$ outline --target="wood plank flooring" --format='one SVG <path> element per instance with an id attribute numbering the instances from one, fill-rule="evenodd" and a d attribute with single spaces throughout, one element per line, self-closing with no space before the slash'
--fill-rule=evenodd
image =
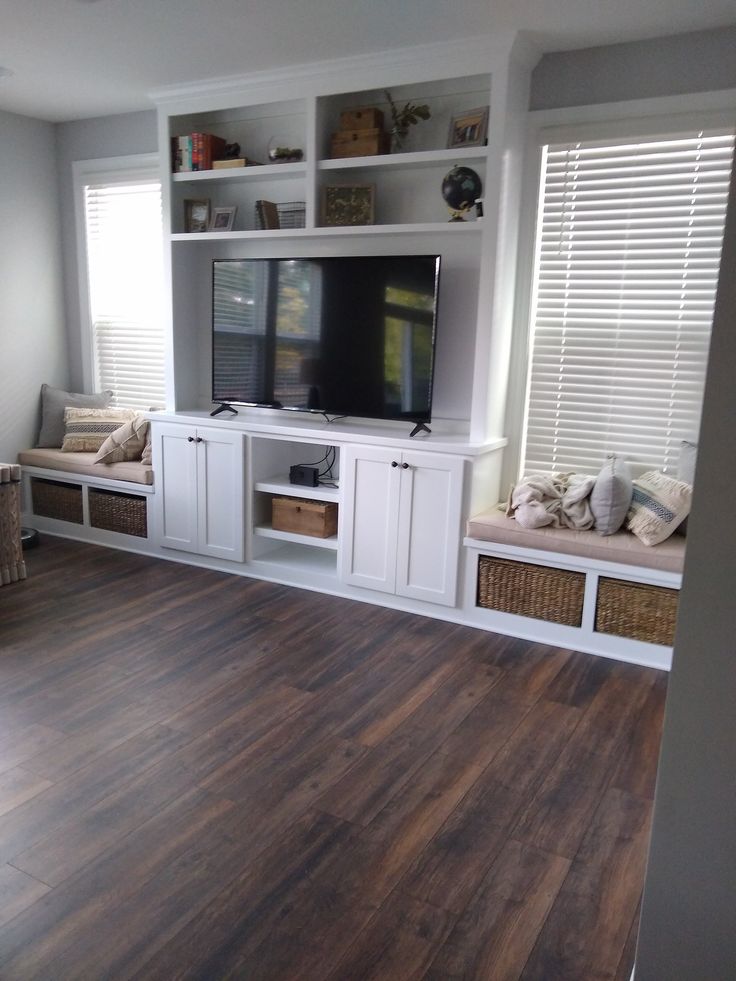
<path id="1" fill-rule="evenodd" d="M 487 981 L 627 981 L 631 970 L 666 686 L 659 672 L 285 587 L 47 537 L 28 554 L 29 580 L 0 589 L 0 979 L 191 979 L 445 981 L 480 979 Z"/>

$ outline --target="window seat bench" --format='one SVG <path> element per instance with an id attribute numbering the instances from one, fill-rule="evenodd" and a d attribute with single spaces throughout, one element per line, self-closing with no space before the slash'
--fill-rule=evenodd
<path id="1" fill-rule="evenodd" d="M 52 448 L 39 448 L 22 451 L 18 456 L 23 476 L 24 523 L 43 531 L 103 544 L 112 544 L 123 548 L 125 539 L 136 539 L 136 550 L 141 550 L 142 540 L 148 540 L 152 511 L 153 469 L 139 461 L 110 464 L 94 464 L 94 453 L 71 453 Z"/>
<path id="2" fill-rule="evenodd" d="M 473 619 L 491 629 L 529 639 L 663 668 L 670 665 L 686 539 L 677 534 L 656 546 L 646 546 L 627 530 L 603 537 L 594 532 L 546 528 L 526 530 L 498 509 L 490 509 L 470 519 L 464 544 L 466 552 L 466 608 L 473 607 Z"/>

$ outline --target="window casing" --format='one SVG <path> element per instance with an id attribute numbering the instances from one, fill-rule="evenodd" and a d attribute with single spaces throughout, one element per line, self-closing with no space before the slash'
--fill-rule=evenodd
<path id="1" fill-rule="evenodd" d="M 551 144 L 544 147 L 535 254 L 529 368 L 521 472 L 573 470 L 596 472 L 608 452 L 627 456 L 635 469 L 675 470 L 681 440 L 694 438 L 698 430 L 734 143 L 732 131 L 697 131 L 668 137 L 586 141 Z"/>
<path id="2" fill-rule="evenodd" d="M 86 386 L 98 390 L 112 389 L 114 404 L 143 410 L 166 405 L 163 309 L 164 282 L 161 184 L 156 160 L 148 156 L 104 161 L 86 161 L 75 165 L 77 221 L 80 244 L 80 289 Z"/>

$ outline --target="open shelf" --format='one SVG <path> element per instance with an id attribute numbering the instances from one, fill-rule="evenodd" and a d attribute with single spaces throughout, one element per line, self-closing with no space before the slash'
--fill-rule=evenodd
<path id="1" fill-rule="evenodd" d="M 253 239 L 280 238 L 284 239 L 365 236 L 385 236 L 421 233 L 430 233 L 434 235 L 464 235 L 480 233 L 484 223 L 477 221 L 462 222 L 435 222 L 404 224 L 393 224 L 358 226 L 335 226 L 298 229 L 246 230 L 227 232 L 180 233 L 171 235 L 171 242 L 216 242 Z"/>
<path id="2" fill-rule="evenodd" d="M 247 167 L 180 172 L 172 174 L 172 180 L 176 183 L 224 182 L 235 183 L 239 182 L 285 180 L 305 176 L 307 167 L 305 162 L 268 165 L 251 165 Z"/>
<path id="3" fill-rule="evenodd" d="M 307 574 L 311 577 L 316 576 L 321 576 L 336 580 L 337 574 L 336 551 L 328 549 L 322 550 L 306 549 L 299 543 L 285 543 L 268 552 L 253 558 L 252 563 L 255 567 L 273 568 L 279 572 Z"/>
<path id="4" fill-rule="evenodd" d="M 334 170 L 391 168 L 396 167 L 413 168 L 432 167 L 442 163 L 448 166 L 472 160 L 486 161 L 488 152 L 487 147 L 467 147 L 469 148 L 446 149 L 375 155 L 347 158 L 337 158 L 320 160 L 317 165 L 318 170 L 330 171 Z"/>
<path id="5" fill-rule="evenodd" d="M 280 495 L 324 501 L 339 502 L 340 495 L 338 488 L 321 486 L 315 487 L 291 484 L 287 476 L 278 475 L 255 482 L 254 490 L 269 493 L 274 493 Z"/>
<path id="6" fill-rule="evenodd" d="M 301 535 L 290 532 L 278 531 L 267 525 L 256 525 L 253 530 L 254 535 L 261 537 L 270 538 L 286 542 L 329 550 L 336 551 L 338 547 L 338 540 L 336 535 L 329 538 L 321 538 L 314 536 Z"/>

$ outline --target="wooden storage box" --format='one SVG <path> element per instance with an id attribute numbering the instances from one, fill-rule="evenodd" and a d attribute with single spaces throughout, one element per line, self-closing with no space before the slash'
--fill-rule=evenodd
<path id="1" fill-rule="evenodd" d="M 388 153 L 390 148 L 390 135 L 382 132 L 379 128 L 345 130 L 331 135 L 331 158 L 341 158 Z"/>
<path id="2" fill-rule="evenodd" d="M 643 583 L 630 582 L 600 577 L 598 585 L 595 626 L 597 632 L 669 646 L 673 645 L 679 594 L 677 590 Z"/>
<path id="3" fill-rule="evenodd" d="M 358 130 L 373 129 L 382 130 L 384 117 L 383 113 L 380 109 L 373 107 L 362 107 L 345 110 L 340 115 L 340 130 Z"/>
<path id="4" fill-rule="evenodd" d="M 82 525 L 83 519 L 82 486 L 73 484 L 34 477 L 31 480 L 31 494 L 34 514 L 59 520 L 62 520 Z"/>
<path id="5" fill-rule="evenodd" d="M 477 606 L 575 627 L 581 626 L 585 588 L 585 574 L 566 570 L 480 555 L 478 568 Z"/>
<path id="6" fill-rule="evenodd" d="M 336 535 L 338 507 L 335 503 L 288 497 L 274 497 L 272 501 L 272 529 L 320 538 L 328 538 Z"/>
<path id="7" fill-rule="evenodd" d="M 89 488 L 89 505 L 90 525 L 93 527 L 143 538 L 147 538 L 147 510 L 145 497 L 103 489 Z"/>

